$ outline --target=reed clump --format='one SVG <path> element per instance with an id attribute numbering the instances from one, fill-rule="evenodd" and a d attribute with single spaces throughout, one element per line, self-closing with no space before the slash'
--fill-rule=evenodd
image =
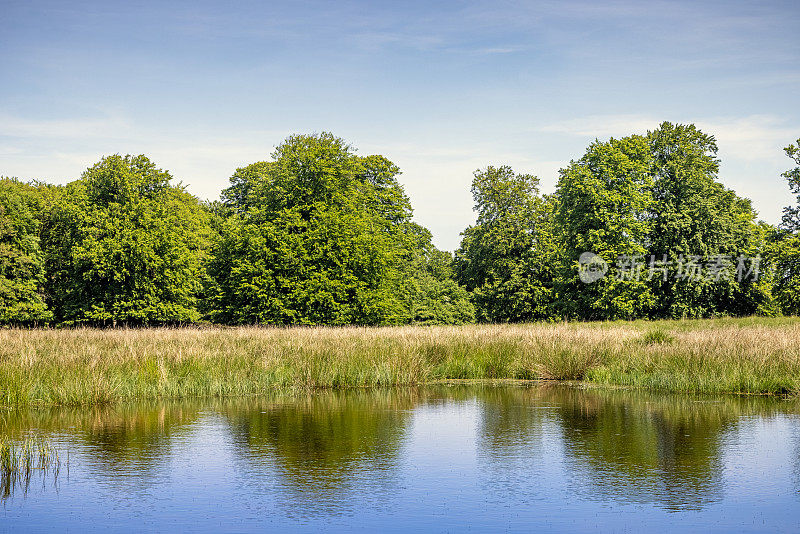
<path id="1" fill-rule="evenodd" d="M 343 388 L 415 385 L 446 379 L 528 379 L 577 380 L 658 390 L 717 393 L 790 394 L 800 393 L 800 320 L 783 318 L 682 321 L 445 326 L 441 327 L 329 328 L 191 328 L 34 330 L 0 329 L 0 405 L 79 405 L 165 398 L 243 396 L 288 389 Z"/>
<path id="2" fill-rule="evenodd" d="M 20 487 L 26 491 L 33 476 L 38 473 L 44 477 L 50 474 L 56 479 L 60 471 L 61 461 L 58 452 L 48 440 L 40 437 L 29 437 L 19 441 L 12 441 L 0 435 L 0 498 L 4 499 L 10 497 L 16 488 Z"/>

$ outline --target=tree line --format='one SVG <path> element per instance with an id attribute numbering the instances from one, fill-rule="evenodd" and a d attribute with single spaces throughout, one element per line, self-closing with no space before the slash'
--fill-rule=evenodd
<path id="1" fill-rule="evenodd" d="M 145 156 L 107 156 L 66 186 L 0 178 L 0 325 L 129 326 L 199 323 L 301 325 L 450 324 L 552 320 L 594 320 L 797 314 L 800 307 L 800 141 L 784 149 L 796 166 L 783 174 L 798 204 L 785 208 L 781 225 L 773 226 L 758 220 L 750 202 L 720 184 L 716 140 L 691 125 L 664 123 L 646 134 L 593 142 L 582 156 L 561 169 L 554 194 L 540 194 L 538 178 L 501 165 L 475 171 L 472 187 L 477 221 L 462 232 L 462 243 L 454 254 L 436 249 L 429 231 L 413 221 L 411 204 L 397 178 L 401 170 L 383 155 L 359 156 L 351 145 L 329 133 L 289 136 L 267 160 L 236 169 L 219 201 L 201 202 Z M 597 274 L 586 277 L 589 256 Z"/>

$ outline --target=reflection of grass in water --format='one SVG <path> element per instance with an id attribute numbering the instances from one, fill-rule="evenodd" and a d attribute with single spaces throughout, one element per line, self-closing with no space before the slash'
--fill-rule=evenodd
<path id="1" fill-rule="evenodd" d="M 50 442 L 40 437 L 30 437 L 18 442 L 11 441 L 4 437 L 0 436 L 0 498 L 9 498 L 16 488 L 21 487 L 26 493 L 30 482 L 35 473 L 40 473 L 43 477 L 50 473 L 56 478 L 60 472 L 61 460 L 57 451 Z"/>

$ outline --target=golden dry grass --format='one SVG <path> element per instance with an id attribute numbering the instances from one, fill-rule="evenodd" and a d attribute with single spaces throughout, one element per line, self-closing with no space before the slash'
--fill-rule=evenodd
<path id="1" fill-rule="evenodd" d="M 91 404 L 137 399 L 253 395 L 280 388 L 354 387 L 412 385 L 436 380 L 497 378 L 575 380 L 675 391 L 792 394 L 800 392 L 800 321 L 793 319 L 729 319 L 725 320 L 501 325 L 473 325 L 453 327 L 329 328 L 206 328 L 119 330 L 78 329 L 72 330 L 0 330 L 0 404 Z"/>

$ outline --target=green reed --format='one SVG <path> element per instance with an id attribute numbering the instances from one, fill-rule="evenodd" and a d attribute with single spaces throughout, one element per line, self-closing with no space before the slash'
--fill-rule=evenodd
<path id="1" fill-rule="evenodd" d="M 0 498 L 9 498 L 17 488 L 22 488 L 26 493 L 33 475 L 39 474 L 44 477 L 50 474 L 54 479 L 58 477 L 62 463 L 58 452 L 48 440 L 37 436 L 26 438 L 20 441 L 15 441 L 0 435 Z"/>

